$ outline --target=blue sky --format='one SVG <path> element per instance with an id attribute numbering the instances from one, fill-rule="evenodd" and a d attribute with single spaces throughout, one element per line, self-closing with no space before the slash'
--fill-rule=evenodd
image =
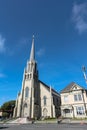
<path id="1" fill-rule="evenodd" d="M 39 79 L 49 85 L 50 85 L 59 92 L 72 81 L 76 82 L 78 84 L 87 88 L 83 75 L 82 70 L 82 65 L 85 65 L 87 68 L 87 11 L 87 1 L 85 0 L 30 0 L 0 0 L 0 106 L 5 102 L 16 98 L 18 92 L 21 88 L 24 66 L 25 68 L 28 58 L 29 60 L 32 38 L 33 33 L 35 37 L 35 42 L 36 60 L 38 64 L 39 75 Z"/>

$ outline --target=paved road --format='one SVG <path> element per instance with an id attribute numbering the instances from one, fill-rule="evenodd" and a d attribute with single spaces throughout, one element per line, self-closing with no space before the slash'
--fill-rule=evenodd
<path id="1" fill-rule="evenodd" d="M 7 124 L 1 125 L 0 123 L 0 129 L 5 130 L 87 130 L 87 124 L 28 124 L 24 125 L 16 124 Z"/>

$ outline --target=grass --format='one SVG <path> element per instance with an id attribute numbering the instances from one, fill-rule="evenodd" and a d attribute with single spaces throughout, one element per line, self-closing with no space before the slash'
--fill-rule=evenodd
<path id="1" fill-rule="evenodd" d="M 87 120 L 87 118 L 72 118 L 72 120 Z"/>

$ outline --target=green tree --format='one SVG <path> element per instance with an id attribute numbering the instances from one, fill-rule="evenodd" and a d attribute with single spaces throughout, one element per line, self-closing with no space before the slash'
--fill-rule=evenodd
<path id="1" fill-rule="evenodd" d="M 5 112 L 2 113 L 3 118 L 8 118 L 9 117 L 9 113 Z"/>
<path id="2" fill-rule="evenodd" d="M 6 102 L 2 105 L 0 109 L 3 111 L 3 117 L 12 117 L 13 116 L 13 112 L 15 105 L 15 100 L 11 100 L 11 101 Z"/>

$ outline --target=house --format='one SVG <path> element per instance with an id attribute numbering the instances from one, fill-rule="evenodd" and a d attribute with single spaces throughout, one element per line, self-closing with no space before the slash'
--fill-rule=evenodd
<path id="1" fill-rule="evenodd" d="M 75 83 L 76 82 L 72 82 L 62 90 L 60 94 L 61 94 L 61 114 L 63 117 L 78 118 L 82 118 L 87 117 L 86 113 L 87 109 L 87 90 L 81 86 Z"/>

